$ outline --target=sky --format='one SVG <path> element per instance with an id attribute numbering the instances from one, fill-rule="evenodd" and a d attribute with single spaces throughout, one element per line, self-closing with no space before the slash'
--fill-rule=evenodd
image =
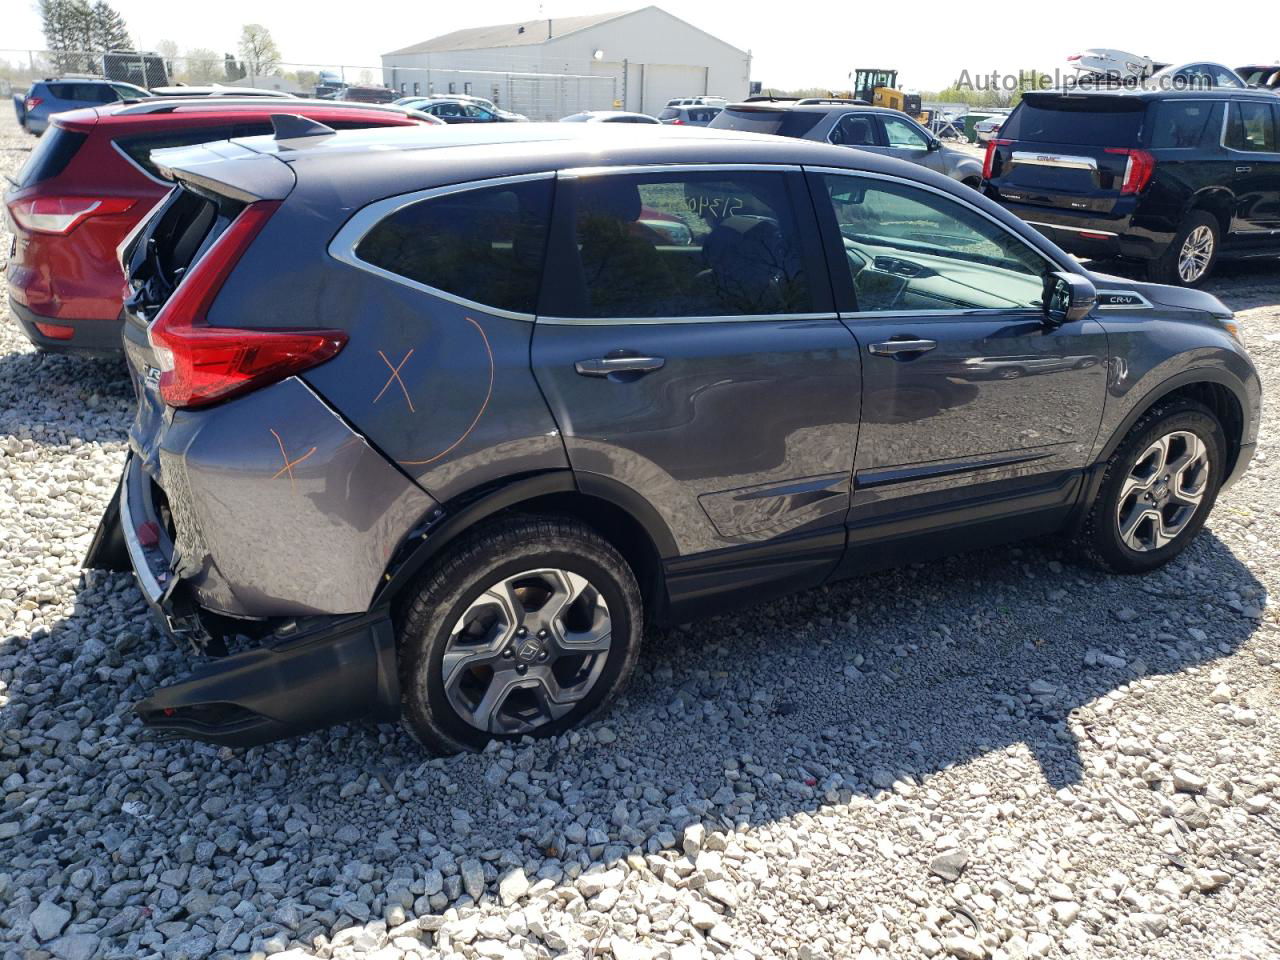
<path id="1" fill-rule="evenodd" d="M 784 5 L 737 0 L 662 0 L 665 10 L 753 54 L 752 77 L 770 87 L 847 87 L 849 72 L 858 67 L 897 68 L 905 90 L 938 90 L 951 84 L 964 70 L 973 75 L 1033 68 L 1048 71 L 1064 66 L 1066 56 L 1089 47 L 1117 48 L 1167 62 L 1210 60 L 1234 66 L 1252 62 L 1269 63 L 1280 57 L 1280 45 L 1263 21 L 1278 22 L 1273 0 L 1244 0 L 1230 4 L 1231 16 L 1203 16 L 1204 7 L 1182 2 L 1092 5 L 1005 4 L 984 6 L 950 0 L 916 0 L 910 3 L 841 3 L 792 0 Z M 358 8 L 335 4 L 340 13 L 331 17 L 313 0 L 217 0 L 215 16 L 208 0 L 113 0 L 135 38 L 147 49 L 168 38 L 182 50 L 199 46 L 234 53 L 241 23 L 260 22 L 270 30 L 287 62 L 377 67 L 382 53 L 458 29 L 547 17 L 578 15 L 629 9 L 624 0 L 489 0 L 485 3 L 409 3 Z M 35 0 L 0 0 L 1 44 L 16 49 L 44 47 Z M 14 54 L 0 49 L 0 57 L 14 60 Z M 1246 28 L 1251 18 L 1260 29 Z"/>

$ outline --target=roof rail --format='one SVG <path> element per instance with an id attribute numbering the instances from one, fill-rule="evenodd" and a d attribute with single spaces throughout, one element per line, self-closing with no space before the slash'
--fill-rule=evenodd
<path id="1" fill-rule="evenodd" d="M 871 106 L 869 102 L 863 99 L 857 98 L 823 97 L 816 97 L 814 98 L 805 98 L 797 101 L 798 105 L 829 104 L 841 104 Z"/>
<path id="2" fill-rule="evenodd" d="M 193 96 L 189 97 L 162 97 L 124 101 L 125 106 L 115 112 L 116 116 L 146 115 L 172 112 L 180 108 L 203 107 L 214 109 L 233 107 L 282 108 L 282 98 L 213 96 Z M 288 107 L 294 109 L 301 107 L 322 107 L 335 109 L 376 110 L 411 116 L 411 111 L 404 107 L 391 104 L 374 104 L 349 101 L 338 101 L 299 98 L 290 100 Z"/>

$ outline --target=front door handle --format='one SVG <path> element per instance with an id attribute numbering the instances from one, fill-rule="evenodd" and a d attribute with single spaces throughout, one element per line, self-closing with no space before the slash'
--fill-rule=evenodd
<path id="1" fill-rule="evenodd" d="M 581 360 L 575 363 L 575 370 L 579 375 L 591 377 L 607 377 L 613 374 L 623 373 L 644 374 L 661 369 L 665 363 L 665 359 L 660 357 L 640 356 L 616 356 Z"/>
<path id="2" fill-rule="evenodd" d="M 875 355 L 892 357 L 904 354 L 922 353 L 930 351 L 937 347 L 937 341 L 925 339 L 904 339 L 893 339 L 883 342 L 870 344 L 868 348 L 869 352 Z"/>
<path id="3" fill-rule="evenodd" d="M 1238 166 L 1235 168 L 1235 172 L 1240 173 L 1247 173 L 1252 171 L 1252 166 Z"/>

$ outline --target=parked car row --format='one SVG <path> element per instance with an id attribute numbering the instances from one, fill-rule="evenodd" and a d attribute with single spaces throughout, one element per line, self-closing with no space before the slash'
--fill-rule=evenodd
<path id="1" fill-rule="evenodd" d="M 6 271 L 10 309 L 30 340 L 42 350 L 120 354 L 122 272 L 116 250 L 130 231 L 174 185 L 149 157 L 153 149 L 271 133 L 273 116 L 282 110 L 273 100 L 221 97 L 213 98 L 167 98 L 108 104 L 62 113 L 55 117 L 3 198 L 5 210 L 14 239 Z M 407 109 L 295 99 L 288 103 L 289 114 L 320 121 L 335 129 L 436 124 L 440 121 Z"/>

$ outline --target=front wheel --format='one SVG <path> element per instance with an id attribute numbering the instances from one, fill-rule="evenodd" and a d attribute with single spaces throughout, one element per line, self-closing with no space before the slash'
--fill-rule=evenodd
<path id="1" fill-rule="evenodd" d="M 421 743 L 444 754 L 481 749 L 492 739 L 555 735 L 579 723 L 614 701 L 630 676 L 638 654 L 643 616 L 639 591 L 632 570 L 613 547 L 586 525 L 560 518 L 513 517 L 486 524 L 449 549 L 425 579 L 400 621 L 400 675 L 404 721 Z"/>
<path id="2" fill-rule="evenodd" d="M 1215 501 L 1224 472 L 1227 445 L 1220 423 L 1209 409 L 1189 399 L 1157 405 L 1137 422 L 1109 460 L 1100 490 L 1078 538 L 1087 556 L 1105 570 L 1120 573 L 1141 573 L 1160 567 L 1184 551 L 1203 526 Z"/>

